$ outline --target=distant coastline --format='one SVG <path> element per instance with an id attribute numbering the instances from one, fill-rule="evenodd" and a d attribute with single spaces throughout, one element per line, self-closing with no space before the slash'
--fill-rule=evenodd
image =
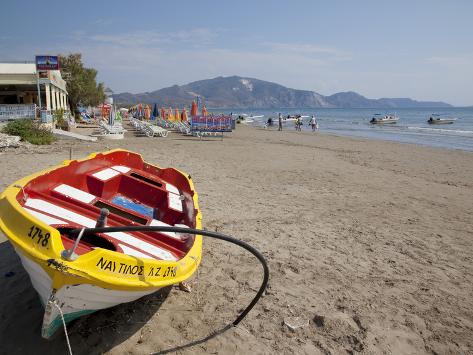
<path id="1" fill-rule="evenodd" d="M 325 96 L 313 91 L 293 89 L 274 83 L 257 79 L 235 76 L 230 76 L 197 81 L 184 85 L 176 85 L 150 92 L 134 94 L 130 93 L 122 93 L 113 95 L 115 102 L 124 105 L 131 105 L 140 102 L 148 104 L 158 103 L 158 105 L 176 107 L 189 106 L 192 100 L 199 96 L 207 107 L 215 107 L 229 109 L 266 109 L 289 108 L 293 109 L 310 108 L 361 108 L 384 109 L 411 108 L 450 108 L 454 106 L 444 102 L 430 101 L 419 101 L 409 98 L 388 98 L 370 99 L 351 91 L 336 93 L 332 95 Z"/>

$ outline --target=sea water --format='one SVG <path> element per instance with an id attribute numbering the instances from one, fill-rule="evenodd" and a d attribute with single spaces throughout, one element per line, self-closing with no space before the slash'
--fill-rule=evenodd
<path id="1" fill-rule="evenodd" d="M 252 124 L 262 128 L 271 116 L 277 128 L 277 122 L 278 112 L 284 116 L 298 114 L 309 117 L 302 118 L 304 131 L 310 131 L 309 119 L 311 115 L 315 114 L 319 125 L 319 131 L 339 135 L 360 137 L 418 144 L 435 147 L 473 151 L 473 107 L 465 108 L 398 109 L 394 110 L 374 109 L 328 109 L 324 108 L 314 109 L 246 109 L 223 110 L 215 109 L 210 111 L 217 113 L 221 113 L 237 115 L 241 114 L 257 116 L 265 115 L 261 118 L 255 118 Z M 386 114 L 396 114 L 400 118 L 397 123 L 385 125 L 373 125 L 368 123 L 375 113 Z M 452 124 L 431 125 L 426 122 L 433 113 L 439 114 L 443 117 L 454 117 L 458 119 Z M 284 129 L 295 130 L 295 121 L 284 122 Z"/>

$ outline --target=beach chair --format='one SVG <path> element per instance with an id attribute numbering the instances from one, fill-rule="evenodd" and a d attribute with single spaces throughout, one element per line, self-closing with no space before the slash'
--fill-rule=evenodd
<path id="1" fill-rule="evenodd" d="M 155 137 L 153 136 L 162 137 L 167 137 L 168 133 L 169 132 L 165 129 L 161 127 L 154 125 L 147 125 L 146 130 L 146 135 L 149 137 Z"/>
<path id="2" fill-rule="evenodd" d="M 126 132 L 125 131 L 121 124 L 116 124 L 112 126 L 107 123 L 101 122 L 99 127 L 101 135 L 122 135 Z"/>
<path id="3" fill-rule="evenodd" d="M 93 120 L 85 111 L 80 113 L 81 119 L 81 123 L 92 124 L 93 122 Z"/>

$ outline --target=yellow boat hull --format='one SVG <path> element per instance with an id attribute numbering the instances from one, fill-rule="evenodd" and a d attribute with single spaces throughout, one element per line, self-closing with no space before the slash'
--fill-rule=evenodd
<path id="1" fill-rule="evenodd" d="M 21 179 L 10 186 L 0 195 L 0 227 L 12 243 L 45 307 L 42 335 L 46 338 L 50 337 L 61 324 L 61 311 L 66 322 L 79 316 L 122 303 L 132 301 L 157 290 L 186 280 L 197 270 L 202 257 L 202 236 L 195 236 L 194 243 L 185 256 L 178 260 L 159 260 L 132 256 L 101 248 L 97 248 L 80 256 L 74 261 L 64 260 L 60 254 L 65 250 L 59 231 L 27 211 L 18 201 L 17 196 L 30 181 L 39 176 L 48 174 L 62 166 L 58 166 Z M 195 229 L 201 229 L 201 214 L 198 204 L 198 198 L 191 180 L 186 174 L 181 174 L 186 178 L 193 193 L 193 201 L 196 212 Z M 43 236 L 42 241 L 31 237 L 31 230 L 39 230 L 38 235 Z M 72 161 L 65 161 L 63 166 L 69 166 Z M 84 160 L 95 158 L 97 154 L 93 154 Z M 113 154 L 116 150 L 102 154 Z"/>

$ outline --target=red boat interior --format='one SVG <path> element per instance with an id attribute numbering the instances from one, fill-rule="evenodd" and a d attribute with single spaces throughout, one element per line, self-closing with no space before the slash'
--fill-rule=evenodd
<path id="1" fill-rule="evenodd" d="M 106 208 L 109 212 L 106 226 L 141 225 L 195 227 L 196 210 L 193 201 L 193 192 L 190 188 L 188 181 L 181 173 L 172 168 L 160 169 L 143 162 L 139 155 L 124 151 L 117 151 L 80 162 L 74 160 L 67 166 L 59 168 L 31 180 L 17 196 L 19 203 L 30 213 L 39 219 L 59 230 L 65 249 L 71 248 L 76 237 L 69 232 L 73 229 L 83 227 L 94 227 L 102 209 Z M 184 256 L 192 246 L 194 239 L 193 235 L 184 235 L 168 232 L 116 232 L 106 234 L 84 235 L 75 252 L 80 255 L 97 248 L 104 248 L 137 257 L 170 260 L 178 260 Z"/>

